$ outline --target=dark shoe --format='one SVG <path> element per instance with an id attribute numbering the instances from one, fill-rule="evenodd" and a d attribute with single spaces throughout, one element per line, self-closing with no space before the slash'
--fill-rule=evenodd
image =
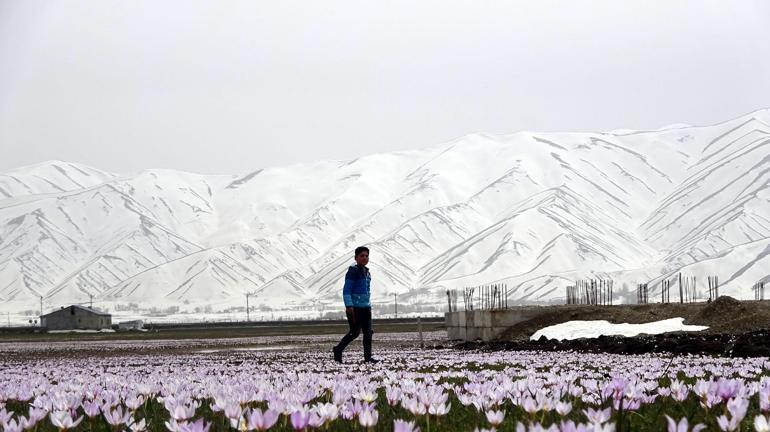
<path id="1" fill-rule="evenodd" d="M 332 349 L 334 357 L 334 360 L 339 363 L 342 363 L 342 353 L 335 345 Z"/>
<path id="2" fill-rule="evenodd" d="M 371 358 L 369 359 L 365 359 L 364 362 L 365 363 L 375 364 L 380 362 L 380 360 L 379 359 Z"/>

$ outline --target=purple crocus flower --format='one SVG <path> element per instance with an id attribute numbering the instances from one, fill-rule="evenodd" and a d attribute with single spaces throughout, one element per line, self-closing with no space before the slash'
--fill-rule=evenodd
<path id="1" fill-rule="evenodd" d="M 110 425 L 114 426 L 118 426 L 122 425 L 127 424 L 131 416 L 130 412 L 127 410 L 124 412 L 120 406 L 113 410 L 108 409 L 104 411 L 104 418 Z"/>
<path id="2" fill-rule="evenodd" d="M 565 416 L 571 412 L 572 408 L 572 403 L 560 401 L 555 404 L 555 409 L 560 416 Z"/>
<path id="3" fill-rule="evenodd" d="M 124 401 L 125 406 L 132 411 L 134 411 L 138 409 L 144 402 L 144 396 L 140 395 L 134 395 L 126 398 Z"/>
<path id="4" fill-rule="evenodd" d="M 596 410 L 592 408 L 588 408 L 583 410 L 583 412 L 586 416 L 589 422 L 596 424 L 601 424 L 606 422 L 610 420 L 611 414 L 611 409 L 607 408 L 603 410 L 598 409 Z"/>
<path id="5" fill-rule="evenodd" d="M 736 397 L 728 401 L 726 405 L 729 412 L 733 418 L 737 418 L 738 422 L 742 421 L 745 416 L 748 409 L 749 404 L 749 400 L 745 398 L 741 397 Z"/>
<path id="6" fill-rule="evenodd" d="M 38 422 L 44 419 L 48 414 L 47 410 L 41 408 L 37 408 L 33 406 L 30 406 L 28 414 L 29 420 L 33 425 Z"/>
<path id="7" fill-rule="evenodd" d="M 82 405 L 85 413 L 89 418 L 93 418 L 99 415 L 101 412 L 100 404 L 96 401 L 84 401 Z"/>
<path id="8" fill-rule="evenodd" d="M 703 430 L 707 427 L 705 425 L 701 424 L 694 425 L 692 429 L 689 428 L 689 424 L 687 418 L 683 417 L 678 423 L 672 418 L 666 414 L 666 417 L 668 425 L 668 432 L 698 432 Z"/>
<path id="9" fill-rule="evenodd" d="M 496 427 L 502 423 L 504 419 L 505 415 L 504 411 L 500 410 L 499 411 L 491 410 L 486 412 L 486 417 L 488 421 L 491 425 Z"/>
<path id="10" fill-rule="evenodd" d="M 170 412 L 172 418 L 178 421 L 186 420 L 192 418 L 195 414 L 196 406 L 191 404 L 189 405 L 180 403 L 173 407 L 173 408 Z"/>
<path id="11" fill-rule="evenodd" d="M 372 427 L 377 423 L 378 419 L 378 411 L 375 409 L 366 409 L 360 412 L 358 417 L 359 419 L 359 423 L 364 427 Z"/>
<path id="12" fill-rule="evenodd" d="M 759 400 L 760 410 L 764 413 L 770 412 L 770 390 L 767 386 L 763 386 L 759 388 L 758 394 Z"/>
<path id="13" fill-rule="evenodd" d="M 741 380 L 720 378 L 716 384 L 716 395 L 720 397 L 722 401 L 726 401 L 737 396 L 739 391 L 743 388 L 743 383 Z"/>
<path id="14" fill-rule="evenodd" d="M 397 387 L 390 387 L 390 386 L 386 388 L 386 398 L 389 404 L 389 405 L 393 406 L 397 405 L 401 397 L 401 390 Z"/>
<path id="15" fill-rule="evenodd" d="M 251 430 L 255 429 L 261 431 L 267 430 L 274 425 L 277 421 L 279 414 L 275 411 L 268 409 L 263 412 L 258 408 L 253 408 L 247 415 L 247 427 Z"/>
<path id="16" fill-rule="evenodd" d="M 128 423 L 129 429 L 133 432 L 142 432 L 146 430 L 146 423 L 145 419 L 142 419 L 138 422 L 133 419 L 130 419 Z"/>
<path id="17" fill-rule="evenodd" d="M 755 432 L 770 432 L 770 422 L 766 416 L 762 415 L 755 416 L 754 422 Z"/>
<path id="18" fill-rule="evenodd" d="M 14 419 L 10 419 L 9 421 L 5 422 L 0 422 L 0 426 L 1 424 L 4 432 L 21 432 L 25 429 L 23 421 L 18 422 Z"/>
<path id="19" fill-rule="evenodd" d="M 738 429 L 742 420 L 745 416 L 748 408 L 749 402 L 748 400 L 741 397 L 738 397 L 728 400 L 726 406 L 730 416 L 722 415 L 717 418 L 717 423 L 722 431 L 734 431 Z"/>
<path id="20" fill-rule="evenodd" d="M 4 408 L 0 408 L 0 424 L 3 423 L 8 422 L 13 416 L 14 412 L 12 411 L 8 411 Z"/>
<path id="21" fill-rule="evenodd" d="M 65 430 L 74 428 L 83 420 L 82 416 L 76 419 L 71 416 L 69 411 L 55 411 L 50 415 L 51 423 L 58 428 Z"/>
<path id="22" fill-rule="evenodd" d="M 193 423 L 188 423 L 180 424 L 180 432 L 208 432 L 211 426 L 211 423 L 205 423 L 203 419 L 200 418 Z"/>
<path id="23" fill-rule="evenodd" d="M 397 419 L 394 422 L 393 432 L 420 432 L 420 427 L 415 427 L 415 423 Z"/>
<path id="24" fill-rule="evenodd" d="M 293 428 L 296 430 L 301 430 L 305 429 L 308 425 L 309 416 L 307 412 L 303 410 L 297 410 L 292 412 L 290 416 L 290 420 Z"/>

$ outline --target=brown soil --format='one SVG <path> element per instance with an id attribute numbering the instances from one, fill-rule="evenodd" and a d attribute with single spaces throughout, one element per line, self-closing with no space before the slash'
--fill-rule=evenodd
<path id="1" fill-rule="evenodd" d="M 734 334 L 706 334 L 698 332 L 675 332 L 656 335 L 642 335 L 635 337 L 603 336 L 593 339 L 580 339 L 559 341 L 542 338 L 538 340 L 516 341 L 466 342 L 454 346 L 458 349 L 488 351 L 506 350 L 517 351 L 563 351 L 601 353 L 625 354 L 668 353 L 675 355 L 712 355 L 728 357 L 770 357 L 770 332 L 762 330 L 753 332 Z"/>
<path id="2" fill-rule="evenodd" d="M 541 328 L 573 320 L 606 320 L 613 323 L 643 323 L 678 317 L 685 318 L 685 324 L 709 326 L 708 330 L 699 333 L 706 334 L 737 334 L 770 329 L 770 301 L 740 301 L 728 296 L 723 296 L 710 303 L 678 304 L 680 303 L 662 304 L 604 306 L 593 306 L 571 305 L 549 307 L 550 310 L 530 320 L 522 322 L 511 327 L 498 337 L 498 341 L 527 341 L 531 335 Z"/>
<path id="3" fill-rule="evenodd" d="M 713 355 L 732 357 L 770 357 L 770 301 L 739 301 L 731 297 L 723 296 L 712 302 L 691 304 L 664 304 L 601 306 L 552 306 L 535 318 L 510 327 L 497 340 L 489 342 L 466 342 L 454 346 L 460 349 L 483 350 L 516 350 L 598 352 L 621 354 L 666 353 L 677 355 L 690 354 Z M 530 340 L 531 335 L 541 328 L 573 320 L 605 320 L 615 323 L 644 323 L 676 317 L 685 318 L 685 324 L 709 326 L 708 330 L 700 332 L 674 332 L 656 335 L 640 335 L 635 337 L 603 336 L 597 338 L 559 341 L 546 339 Z"/>

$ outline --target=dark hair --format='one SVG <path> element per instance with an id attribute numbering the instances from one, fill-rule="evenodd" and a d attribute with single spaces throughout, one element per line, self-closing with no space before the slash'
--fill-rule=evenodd
<path id="1" fill-rule="evenodd" d="M 360 253 L 365 252 L 369 253 L 369 249 L 367 247 L 363 246 L 360 246 L 355 249 L 355 255 L 353 256 L 358 256 Z"/>

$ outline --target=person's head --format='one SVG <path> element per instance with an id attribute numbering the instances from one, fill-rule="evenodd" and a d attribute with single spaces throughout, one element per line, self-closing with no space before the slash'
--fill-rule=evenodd
<path id="1" fill-rule="evenodd" d="M 362 265 L 364 266 L 368 264 L 369 258 L 369 248 L 362 246 L 355 248 L 355 260 L 358 265 Z"/>

